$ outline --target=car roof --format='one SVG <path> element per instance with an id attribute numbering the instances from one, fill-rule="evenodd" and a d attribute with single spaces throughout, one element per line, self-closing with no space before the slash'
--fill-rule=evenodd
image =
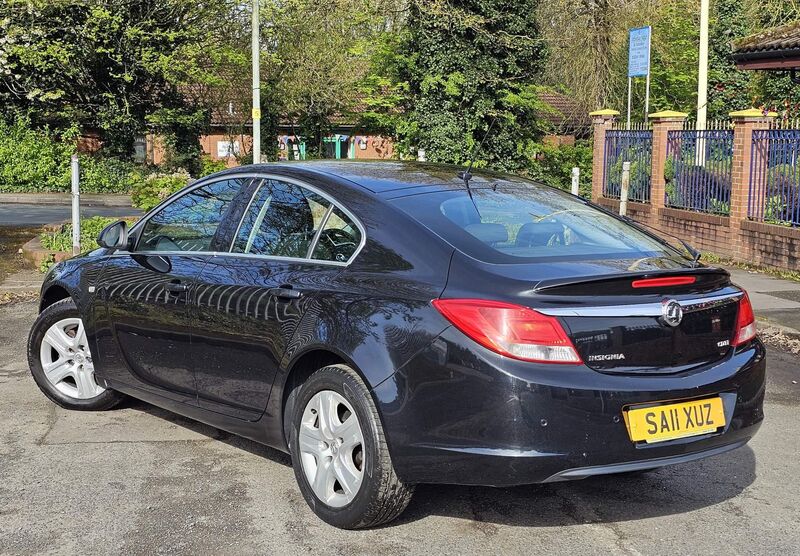
<path id="1" fill-rule="evenodd" d="M 285 175 L 293 175 L 300 177 L 305 174 L 326 175 L 346 180 L 380 196 L 394 196 L 400 193 L 407 194 L 413 192 L 408 190 L 422 188 L 427 191 L 431 190 L 464 189 L 464 181 L 457 175 L 466 169 L 462 166 L 398 161 L 319 160 L 311 161 L 260 164 L 236 167 L 232 172 L 278 172 Z M 469 184 L 474 187 L 494 187 L 501 184 L 524 183 L 521 179 L 485 170 L 471 170 L 473 177 Z"/>

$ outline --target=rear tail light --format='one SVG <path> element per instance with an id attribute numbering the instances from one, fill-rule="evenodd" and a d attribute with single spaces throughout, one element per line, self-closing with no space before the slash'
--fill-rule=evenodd
<path id="1" fill-rule="evenodd" d="M 486 347 L 505 356 L 525 361 L 570 364 L 578 364 L 582 361 L 560 323 L 556 318 L 539 313 L 529 308 L 504 302 L 475 299 L 437 299 L 432 302 L 435 308 L 456 327 L 473 340 Z"/>
<path id="2" fill-rule="evenodd" d="M 747 292 L 746 291 L 740 300 L 737 318 L 737 324 L 733 340 L 732 342 L 733 346 L 739 346 L 753 339 L 756 335 L 756 325 L 753 310 Z"/>

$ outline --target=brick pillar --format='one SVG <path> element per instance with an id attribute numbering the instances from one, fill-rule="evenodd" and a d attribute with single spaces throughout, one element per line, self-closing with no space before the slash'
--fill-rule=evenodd
<path id="1" fill-rule="evenodd" d="M 668 131 L 681 131 L 688 114 L 674 111 L 664 111 L 648 115 L 652 122 L 652 134 L 651 187 L 650 201 L 651 205 L 651 225 L 658 228 L 660 223 L 660 211 L 665 205 L 665 192 L 666 182 L 664 173 L 666 165 L 668 142 Z"/>
<path id="2" fill-rule="evenodd" d="M 736 111 L 730 113 L 734 128 L 734 136 L 730 212 L 730 232 L 731 254 L 735 259 L 744 260 L 750 259 L 749 252 L 751 247 L 741 238 L 741 225 L 748 217 L 749 192 L 751 179 L 752 143 L 753 131 L 768 129 L 776 114 L 770 113 L 766 115 L 760 110 L 753 108 L 746 110 Z"/>
<path id="3" fill-rule="evenodd" d="M 592 112 L 589 114 L 592 118 L 593 128 L 593 153 L 592 176 L 592 187 L 591 200 L 595 202 L 602 197 L 602 193 L 604 178 L 604 166 L 605 140 L 606 132 L 611 129 L 619 112 L 611 109 L 605 109 Z"/>

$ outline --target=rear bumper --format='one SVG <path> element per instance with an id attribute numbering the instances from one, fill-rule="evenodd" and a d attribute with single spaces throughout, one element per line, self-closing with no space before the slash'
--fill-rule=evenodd
<path id="1" fill-rule="evenodd" d="M 727 452 L 746 445 L 749 438 L 730 444 L 687 454 L 642 460 L 570 469 L 563 470 L 547 478 L 543 482 L 555 482 L 588 478 L 593 476 L 638 471 L 658 468 L 676 464 L 686 463 Z"/>
<path id="2" fill-rule="evenodd" d="M 387 380 L 374 389 L 386 431 L 392 458 L 400 478 L 411 483 L 443 483 L 502 486 L 577 479 L 595 475 L 651 468 L 691 461 L 729 451 L 748 443 L 761 424 L 765 381 L 765 351 L 760 341 L 710 366 L 671 376 L 631 376 L 605 375 L 583 366 L 562 365 L 542 366 L 510 360 L 474 344 L 452 327 Z M 634 443 L 629 439 L 622 412 L 631 404 L 696 399 L 718 395 L 723 399 L 727 425 L 717 433 L 654 444 Z"/>

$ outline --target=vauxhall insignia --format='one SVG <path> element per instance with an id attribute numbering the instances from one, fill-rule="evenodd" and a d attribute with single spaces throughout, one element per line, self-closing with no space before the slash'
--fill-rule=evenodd
<path id="1" fill-rule="evenodd" d="M 683 310 L 680 304 L 675 299 L 666 299 L 662 301 L 662 316 L 661 321 L 671 327 L 676 327 L 681 323 L 683 316 Z"/>

